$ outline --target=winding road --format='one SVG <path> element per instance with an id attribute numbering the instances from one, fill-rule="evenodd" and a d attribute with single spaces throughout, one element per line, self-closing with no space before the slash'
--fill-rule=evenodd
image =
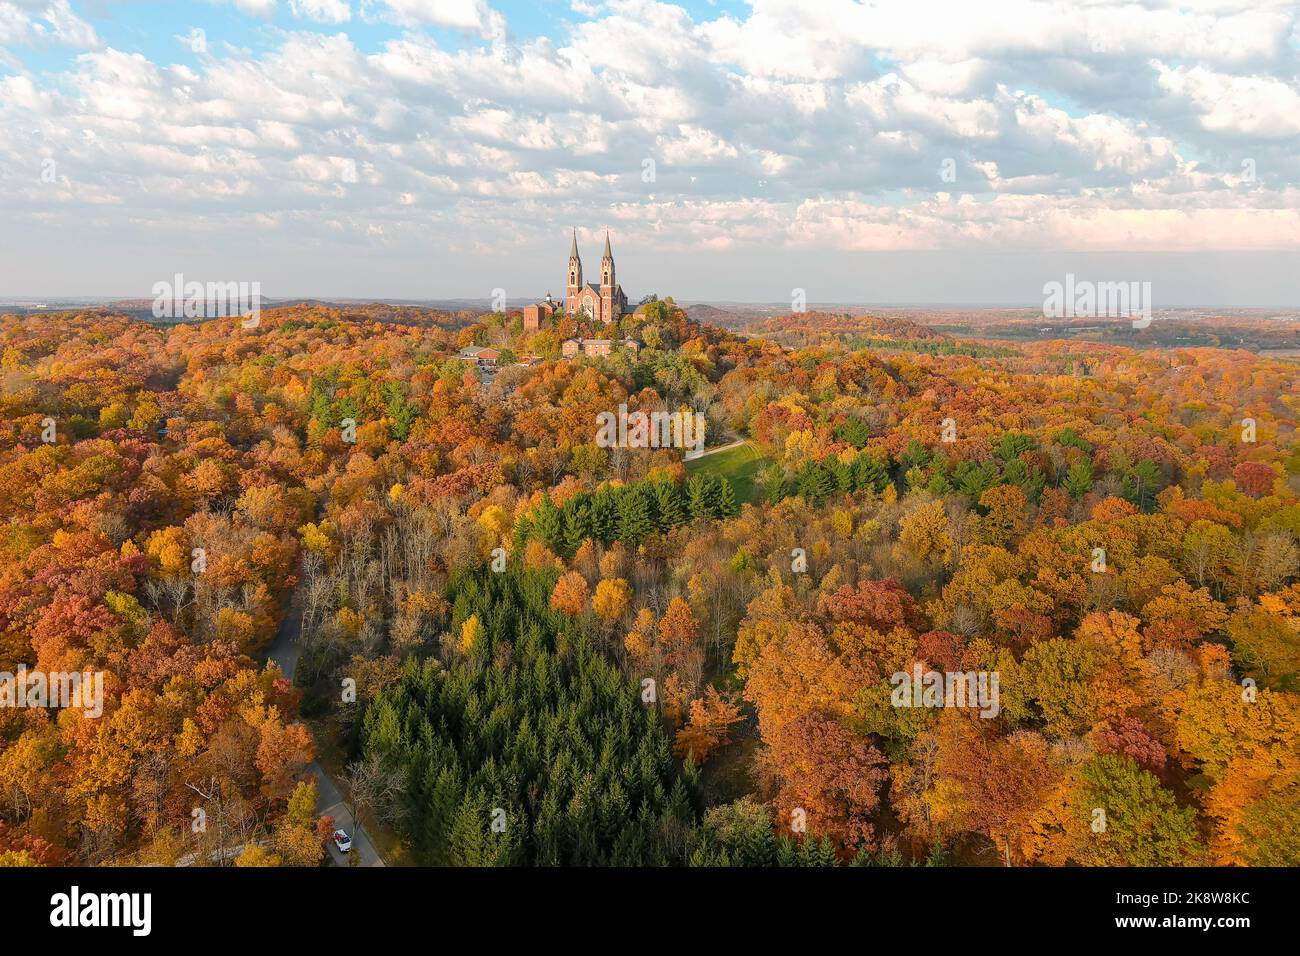
<path id="1" fill-rule="evenodd" d="M 351 854 L 356 855 L 360 866 L 385 866 L 384 862 L 366 833 L 356 825 L 345 803 L 339 786 L 317 762 L 313 761 L 307 768 L 315 779 L 317 787 L 317 815 L 329 815 L 335 818 L 335 827 L 344 829 L 353 839 Z M 301 651 L 300 639 L 303 613 L 302 591 L 304 584 L 301 580 L 291 595 L 289 606 L 268 652 L 268 660 L 276 663 L 292 683 Z M 327 845 L 334 862 L 340 866 L 349 866 L 348 855 L 340 852 L 331 841 Z"/>

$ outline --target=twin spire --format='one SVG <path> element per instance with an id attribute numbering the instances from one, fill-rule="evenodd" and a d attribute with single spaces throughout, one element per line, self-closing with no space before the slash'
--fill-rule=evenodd
<path id="1" fill-rule="evenodd" d="M 576 226 L 573 230 L 570 254 L 570 261 L 576 260 L 580 261 L 576 237 Z M 602 260 L 612 260 L 612 253 L 608 228 L 606 233 Z"/>
<path id="2" fill-rule="evenodd" d="M 617 282 L 609 230 L 606 231 L 602 258 L 600 264 L 600 284 L 584 283 L 582 263 L 578 249 L 576 228 L 573 228 L 567 274 L 565 307 L 568 314 L 573 315 L 583 312 L 607 324 L 618 320 L 627 309 L 626 297 Z"/>

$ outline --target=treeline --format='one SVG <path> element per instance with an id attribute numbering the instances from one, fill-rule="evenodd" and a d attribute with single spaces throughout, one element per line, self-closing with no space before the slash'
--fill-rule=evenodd
<path id="1" fill-rule="evenodd" d="M 760 481 L 765 498 L 772 505 L 789 496 L 798 495 L 818 507 L 837 492 L 867 492 L 880 493 L 893 484 L 888 459 L 875 452 L 863 451 L 847 461 L 843 456 L 829 455 L 824 460 L 807 460 L 789 480 L 778 466 L 771 466 L 762 473 Z"/>
<path id="2" fill-rule="evenodd" d="M 578 492 L 557 508 L 549 494 L 542 495 L 541 502 L 530 514 L 519 517 L 514 526 L 515 545 L 521 549 L 529 540 L 539 541 L 558 555 L 571 558 L 584 541 L 590 539 L 607 546 L 617 540 L 634 547 L 652 533 L 665 533 L 675 527 L 700 518 L 725 518 L 739 514 L 740 508 L 733 486 L 725 477 L 714 475 L 694 475 L 683 484 L 664 479 L 647 480 L 625 485 L 605 485 L 594 492 Z"/>
<path id="3" fill-rule="evenodd" d="M 963 355 L 973 358 L 1002 358 L 1016 356 L 1020 354 L 1017 350 L 1004 346 L 996 346 L 970 341 L 956 341 L 944 339 L 934 340 L 924 340 L 877 338 L 853 338 L 846 341 L 846 347 L 852 350 L 890 350 L 919 353 L 938 356 Z"/>
<path id="4" fill-rule="evenodd" d="M 1015 430 L 1002 433 L 993 447 L 993 457 L 983 461 L 960 459 L 945 452 L 941 443 L 935 450 L 914 439 L 896 459 L 875 448 L 865 448 L 871 431 L 860 419 L 852 419 L 835 429 L 835 438 L 859 450 L 827 455 L 820 459 L 806 459 L 791 475 L 776 464 L 765 469 L 759 480 L 765 498 L 771 505 L 796 494 L 818 507 L 836 493 L 884 492 L 891 485 L 940 497 L 955 493 L 978 505 L 985 492 L 998 485 L 1018 486 L 1028 503 L 1038 503 L 1050 479 L 1041 464 L 1046 454 L 1032 436 Z M 1157 493 L 1168 484 L 1159 465 L 1148 458 L 1133 462 L 1121 455 L 1113 456 L 1110 467 L 1096 475 L 1091 459 L 1092 446 L 1069 426 L 1056 435 L 1051 452 L 1072 455 L 1069 466 L 1061 471 L 1057 487 L 1074 500 L 1084 497 L 1099 483 L 1145 512 L 1154 510 Z"/>

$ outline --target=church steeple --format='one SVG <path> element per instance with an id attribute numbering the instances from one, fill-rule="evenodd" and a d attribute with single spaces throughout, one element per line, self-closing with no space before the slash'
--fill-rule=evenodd
<path id="1" fill-rule="evenodd" d="M 566 310 L 571 314 L 577 310 L 578 297 L 583 285 L 582 266 L 576 240 L 576 229 L 574 229 L 568 264 L 566 295 Z"/>
<path id="2" fill-rule="evenodd" d="M 611 293 L 615 286 L 615 268 L 610 243 L 608 229 L 606 233 L 603 255 L 601 262 L 601 290 L 603 295 L 607 290 Z"/>

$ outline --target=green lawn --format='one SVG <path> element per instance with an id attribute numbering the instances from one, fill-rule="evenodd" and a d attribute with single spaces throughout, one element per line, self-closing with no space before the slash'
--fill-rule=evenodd
<path id="1" fill-rule="evenodd" d="M 729 479 L 740 503 L 753 502 L 760 494 L 755 482 L 759 473 L 766 464 L 766 460 L 752 443 L 747 441 L 744 445 L 684 463 L 688 474 L 717 474 Z"/>

